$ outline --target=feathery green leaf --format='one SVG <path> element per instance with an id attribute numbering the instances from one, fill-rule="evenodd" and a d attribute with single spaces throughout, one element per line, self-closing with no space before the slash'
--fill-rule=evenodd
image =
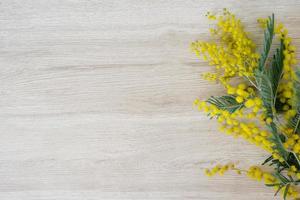
<path id="1" fill-rule="evenodd" d="M 294 130 L 294 133 L 296 133 L 296 132 L 300 134 L 300 83 L 297 79 L 296 81 L 295 79 L 293 87 L 294 91 L 294 95 L 293 104 L 294 109 L 297 111 L 297 114 L 288 121 L 288 126 Z M 296 74 L 298 79 L 300 79 L 300 71 L 297 71 Z"/>
<path id="2" fill-rule="evenodd" d="M 267 126 L 270 130 L 272 134 L 272 136 L 268 139 L 271 141 L 276 145 L 273 148 L 277 150 L 280 155 L 286 160 L 287 160 L 289 156 L 289 152 L 284 148 L 282 140 L 279 133 L 278 132 L 277 128 L 274 122 L 271 122 L 271 124 Z"/>
<path id="3" fill-rule="evenodd" d="M 258 70 L 262 70 L 264 67 L 269 54 L 272 42 L 274 35 L 274 14 L 272 14 L 271 18 L 270 16 L 267 23 L 267 27 L 264 33 L 264 43 L 263 50 L 260 57 L 259 62 Z"/>
<path id="4" fill-rule="evenodd" d="M 283 55 L 284 47 L 283 40 L 281 40 L 280 44 L 280 48 L 277 48 L 276 51 L 275 55 L 273 57 L 272 66 L 268 69 L 268 73 L 270 80 L 272 84 L 272 89 L 274 93 L 274 106 L 276 102 L 276 100 L 278 87 L 283 75 L 283 67 L 284 53 Z"/>
<path id="5" fill-rule="evenodd" d="M 245 106 L 244 105 L 243 103 L 238 103 L 235 98 L 235 96 L 229 95 L 225 95 L 227 96 L 223 96 L 215 97 L 213 96 L 208 99 L 207 102 L 218 107 L 219 109 L 226 110 L 231 113 L 233 113 L 237 110 L 238 110 Z"/>
<path id="6" fill-rule="evenodd" d="M 256 70 L 255 73 L 256 82 L 258 83 L 257 85 L 259 89 L 260 95 L 263 101 L 264 107 L 265 107 L 267 116 L 273 118 L 274 99 L 274 95 L 273 86 L 274 85 L 271 81 L 269 76 L 268 75 L 265 70 L 263 71 Z"/>
<path id="7" fill-rule="evenodd" d="M 293 117 L 289 119 L 288 123 L 288 127 L 292 128 L 294 131 L 292 132 L 296 133 L 300 133 L 300 115 L 299 110 L 297 110 L 297 114 Z"/>
<path id="8" fill-rule="evenodd" d="M 286 200 L 286 199 L 290 185 L 291 184 L 287 184 L 285 188 L 283 196 L 284 200 Z"/>
<path id="9" fill-rule="evenodd" d="M 272 155 L 268 157 L 261 165 L 264 165 L 270 161 L 274 160 L 273 159 L 273 156 Z"/>

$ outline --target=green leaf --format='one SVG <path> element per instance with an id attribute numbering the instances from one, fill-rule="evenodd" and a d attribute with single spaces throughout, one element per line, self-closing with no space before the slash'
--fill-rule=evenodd
<path id="1" fill-rule="evenodd" d="M 262 71 L 256 70 L 255 73 L 256 82 L 258 83 L 257 85 L 259 89 L 260 95 L 263 101 L 264 107 L 265 107 L 267 116 L 273 118 L 274 99 L 274 95 L 273 86 L 274 85 L 271 81 L 266 71 Z"/>
<path id="2" fill-rule="evenodd" d="M 277 183 L 273 184 L 265 184 L 265 186 L 269 187 L 273 187 L 275 186 L 282 185 L 280 183 Z"/>
<path id="3" fill-rule="evenodd" d="M 272 40 L 274 31 L 274 14 L 268 21 L 267 29 L 265 32 L 265 39 L 264 43 L 265 45 L 264 50 L 261 57 L 258 70 L 255 71 L 255 77 L 260 96 L 263 102 L 265 110 L 266 117 L 269 117 L 274 120 L 274 117 L 276 113 L 276 107 L 275 109 L 277 92 L 279 83 L 282 77 L 283 69 L 283 63 L 284 55 L 283 53 L 284 49 L 284 45 L 282 40 L 279 49 L 277 49 L 273 59 L 271 67 L 266 67 L 265 64 L 270 48 L 269 44 L 271 45 Z M 278 150 L 279 154 L 286 160 L 287 160 L 289 153 L 284 149 L 283 143 L 285 139 L 284 135 L 280 134 L 277 129 L 276 125 L 272 122 L 268 127 L 272 133 L 272 137 L 270 137 L 270 141 L 271 141 L 275 144 L 274 149 Z"/>
<path id="4" fill-rule="evenodd" d="M 291 184 L 287 184 L 285 188 L 283 196 L 284 200 L 286 200 L 286 199 L 290 185 Z"/>
<path id="5" fill-rule="evenodd" d="M 293 106 L 294 108 L 297 112 L 297 114 L 288 121 L 288 126 L 294 130 L 294 133 L 296 133 L 296 132 L 300 134 L 300 82 L 297 80 L 295 80 L 293 86 L 294 93 Z M 300 79 L 300 71 L 297 71 L 296 74 L 298 79 Z"/>
<path id="6" fill-rule="evenodd" d="M 288 123 L 288 127 L 292 128 L 294 131 L 292 132 L 297 133 L 295 132 L 300 133 L 300 114 L 299 109 L 297 113 L 294 117 L 293 117 L 289 119 Z"/>
<path id="7" fill-rule="evenodd" d="M 259 62 L 259 64 L 258 69 L 261 70 L 264 68 L 267 58 L 269 54 L 272 42 L 274 35 L 274 14 L 272 14 L 272 15 L 269 19 L 267 23 L 267 27 L 264 33 L 264 43 L 263 50 L 260 57 Z"/>
<path id="8" fill-rule="evenodd" d="M 294 93 L 295 93 L 294 96 L 294 106 L 298 108 L 300 108 L 300 70 L 297 70 L 296 73 L 297 80 L 295 80 L 293 85 Z"/>
<path id="9" fill-rule="evenodd" d="M 273 58 L 272 65 L 269 69 L 265 67 L 266 63 L 270 50 L 272 42 L 274 35 L 274 14 L 272 14 L 267 23 L 267 28 L 264 33 L 264 48 L 261 55 L 259 62 L 258 70 L 255 71 L 255 76 L 257 85 L 260 92 L 261 97 L 263 101 L 267 116 L 273 118 L 273 112 L 275 111 L 275 107 L 277 91 L 278 86 L 280 81 L 282 77 L 284 55 L 283 54 L 284 46 L 283 41 L 281 41 L 280 48 L 276 50 L 276 52 Z"/>
<path id="10" fill-rule="evenodd" d="M 288 176 L 290 180 L 290 182 L 294 182 L 294 180 L 292 176 L 290 175 L 288 175 Z"/>
<path id="11" fill-rule="evenodd" d="M 268 157 L 262 164 L 263 165 L 264 165 L 273 159 L 273 156 L 272 155 Z"/>
<path id="12" fill-rule="evenodd" d="M 277 150 L 280 155 L 286 160 L 288 159 L 289 153 L 284 147 L 282 141 L 282 140 L 279 133 L 278 133 L 276 125 L 273 122 L 269 125 L 268 126 L 269 130 L 271 131 L 272 135 L 269 139 L 271 141 L 276 145 L 273 148 Z"/>
<path id="13" fill-rule="evenodd" d="M 275 192 L 274 196 L 276 196 L 280 190 L 284 187 L 284 185 L 280 185 L 276 192 Z"/>
<path id="14" fill-rule="evenodd" d="M 289 165 L 293 165 L 298 169 L 300 169 L 300 163 L 299 158 L 295 152 L 289 152 L 289 155 L 287 160 L 289 164 Z"/>
<path id="15" fill-rule="evenodd" d="M 229 95 L 225 95 L 227 96 L 223 96 L 215 97 L 213 96 L 208 99 L 207 102 L 213 105 L 214 105 L 220 109 L 225 110 L 226 110 L 231 113 L 233 113 L 237 110 L 238 110 L 244 107 L 244 104 L 242 103 L 238 103 L 235 98 L 235 96 Z"/>
<path id="16" fill-rule="evenodd" d="M 281 183 L 285 185 L 290 182 L 285 176 L 278 172 L 275 172 L 274 175 L 276 177 L 281 181 Z"/>
<path id="17" fill-rule="evenodd" d="M 281 40 L 280 44 L 280 48 L 277 48 L 276 51 L 275 55 L 273 56 L 272 67 L 268 69 L 269 78 L 271 83 L 272 83 L 272 89 L 274 93 L 274 106 L 276 103 L 277 92 L 279 84 L 279 83 L 282 78 L 283 74 L 283 67 L 284 53 L 283 55 L 284 47 L 283 40 Z"/>

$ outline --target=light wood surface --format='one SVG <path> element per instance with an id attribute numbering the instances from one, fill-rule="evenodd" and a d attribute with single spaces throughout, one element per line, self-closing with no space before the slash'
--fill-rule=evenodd
<path id="1" fill-rule="evenodd" d="M 194 56 L 189 50 L 189 43 L 197 39 L 208 39 L 208 22 L 203 15 L 208 11 L 221 11 L 222 7 L 227 7 L 243 20 L 257 43 L 261 43 L 262 35 L 255 23 L 257 18 L 268 16 L 273 12 L 288 28 L 296 46 L 300 47 L 300 2 L 283 0 L 243 1 L 141 0 L 0 0 L 0 193 L 0 200 L 88 200 L 111 199 L 189 199 L 212 200 L 267 200 L 274 199 L 272 189 L 266 188 L 261 184 L 231 173 L 210 180 L 203 175 L 203 169 L 217 162 L 240 161 L 240 166 L 247 166 L 261 162 L 266 156 L 265 152 L 241 140 L 235 140 L 218 132 L 216 123 L 192 108 L 192 102 L 197 97 L 205 99 L 211 95 L 223 92 L 220 86 L 208 84 L 200 78 L 201 72 L 208 70 L 207 64 Z"/>

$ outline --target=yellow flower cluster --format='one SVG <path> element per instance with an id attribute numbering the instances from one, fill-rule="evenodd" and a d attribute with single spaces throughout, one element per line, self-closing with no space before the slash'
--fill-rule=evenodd
<path id="1" fill-rule="evenodd" d="M 263 181 L 265 185 L 266 184 L 275 184 L 280 182 L 276 179 L 276 177 L 271 174 L 267 172 L 263 172 L 259 167 L 255 166 L 251 166 L 248 170 L 247 172 L 247 176 L 252 179 L 258 181 Z M 290 197 L 295 198 L 298 196 L 298 192 L 296 191 L 294 187 L 290 186 L 288 189 L 287 197 Z M 278 185 L 276 185 L 272 187 L 277 191 L 279 186 Z M 285 189 L 285 185 L 281 190 L 282 196 Z M 295 165 L 294 168 L 295 170 Z"/>
<path id="2" fill-rule="evenodd" d="M 229 135 L 236 137 L 240 137 L 253 144 L 254 144 L 270 153 L 273 159 L 286 166 L 284 173 L 300 181 L 300 171 L 293 164 L 291 167 L 286 157 L 278 147 L 278 143 L 274 142 L 270 130 L 261 127 L 275 127 L 284 139 L 282 139 L 283 147 L 288 153 L 292 152 L 296 159 L 300 159 L 300 139 L 299 134 L 294 129 L 290 128 L 286 122 L 297 114 L 297 109 L 294 104 L 293 97 L 295 92 L 293 83 L 296 77 L 293 67 L 297 62 L 295 52 L 296 48 L 291 43 L 291 39 L 288 35 L 287 29 L 280 23 L 275 25 L 275 35 L 283 45 L 283 67 L 282 78 L 279 83 L 277 90 L 272 93 L 276 96 L 272 102 L 272 115 L 263 105 L 267 105 L 259 95 L 261 91 L 258 86 L 259 82 L 254 75 L 254 72 L 258 66 L 259 56 L 256 52 L 256 48 L 254 42 L 249 38 L 240 21 L 231 13 L 225 9 L 222 15 L 207 14 L 208 19 L 217 21 L 216 27 L 210 29 L 211 35 L 221 42 L 212 42 L 196 41 L 190 46 L 197 56 L 201 57 L 208 62 L 210 66 L 214 66 L 215 71 L 204 74 L 205 79 L 211 81 L 216 81 L 222 84 L 225 88 L 228 96 L 232 98 L 239 107 L 235 110 L 225 109 L 219 106 L 196 99 L 193 104 L 201 111 L 205 111 L 210 117 L 216 117 L 219 124 L 219 129 Z M 217 165 L 210 169 L 205 170 L 206 176 L 222 175 L 229 170 L 234 170 L 241 175 L 241 171 L 246 171 L 248 176 L 252 179 L 264 182 L 264 184 L 275 184 L 274 189 L 278 189 L 278 183 L 283 184 L 275 176 L 268 172 L 263 172 L 260 168 L 253 166 L 246 170 L 237 169 L 234 164 L 228 164 L 224 165 Z M 295 198 L 298 194 L 292 184 L 288 189 L 288 197 Z M 230 83 L 233 77 L 243 77 L 245 81 L 237 85 Z M 266 28 L 268 23 L 268 19 L 257 19 L 262 28 Z M 277 114 L 283 110 L 283 116 L 282 120 Z M 285 185 L 281 191 L 285 191 Z M 285 123 L 280 122 L 285 119 Z M 281 109 L 277 110 L 278 105 Z M 284 155 L 285 159 L 281 156 Z"/>
<path id="3" fill-rule="evenodd" d="M 217 24 L 215 29 L 211 29 L 212 35 L 217 37 L 220 39 L 221 43 L 197 41 L 191 44 L 191 49 L 199 56 L 203 55 L 203 59 L 209 61 L 209 65 L 215 66 L 214 80 L 220 81 L 223 85 L 227 87 L 231 78 L 235 76 L 249 76 L 253 75 L 253 70 L 257 67 L 257 63 L 259 56 L 255 51 L 255 45 L 253 41 L 249 38 L 242 25 L 239 19 L 238 19 L 231 13 L 225 9 L 223 15 L 217 16 L 210 14 L 207 15 L 209 19 L 213 20 L 217 20 Z M 212 77 L 210 73 L 207 77 Z"/>
<path id="4" fill-rule="evenodd" d="M 262 29 L 265 29 L 267 26 L 268 19 L 266 18 L 258 18 L 257 21 L 259 25 Z"/>
<path id="5" fill-rule="evenodd" d="M 292 68 L 292 66 L 296 64 L 297 62 L 295 55 L 296 47 L 291 44 L 291 39 L 288 35 L 288 30 L 284 27 L 282 23 L 278 23 L 280 24 L 275 25 L 275 32 L 278 36 L 280 38 L 278 39 L 283 41 L 284 49 L 284 55 L 283 76 L 283 81 L 279 84 L 278 91 L 278 98 L 282 104 L 286 104 L 282 108 L 286 111 L 290 109 L 292 105 L 293 87 L 293 82 L 292 82 L 295 78 L 295 74 Z M 261 26 L 261 27 L 265 28 L 267 23 L 268 19 L 259 18 L 258 21 Z M 286 118 L 287 118 L 291 117 L 287 115 Z"/>
<path id="6" fill-rule="evenodd" d="M 247 172 L 247 176 L 252 179 L 259 181 L 262 181 L 262 179 L 265 184 L 273 184 L 278 183 L 277 179 L 271 174 L 267 172 L 263 172 L 259 167 L 255 166 L 251 166 L 248 170 Z"/>
<path id="7" fill-rule="evenodd" d="M 211 177 L 217 174 L 220 174 L 218 175 L 223 176 L 225 172 L 226 172 L 230 170 L 235 170 L 238 174 L 242 173 L 239 171 L 241 170 L 235 169 L 235 165 L 233 163 L 229 163 L 225 165 L 221 165 L 219 164 L 215 166 L 211 169 L 205 169 L 205 175 L 209 177 Z"/>
<path id="8" fill-rule="evenodd" d="M 214 82 L 217 80 L 217 75 L 214 73 L 206 72 L 208 73 L 204 73 L 203 76 L 204 79 L 209 81 Z"/>
<path id="9" fill-rule="evenodd" d="M 245 101 L 249 96 L 254 94 L 254 90 L 250 87 L 246 86 L 246 85 L 242 83 L 240 84 L 236 87 L 230 86 L 227 87 L 227 93 L 233 95 L 237 94 L 236 101 L 239 103 L 241 103 Z"/>
<path id="10" fill-rule="evenodd" d="M 248 177 L 253 180 L 260 181 L 267 185 L 274 185 L 274 190 L 278 190 L 278 185 L 279 181 L 275 176 L 268 172 L 263 171 L 263 170 L 256 166 L 252 166 L 247 170 L 243 170 L 236 168 L 235 164 L 231 163 L 227 163 L 229 164 L 223 165 L 218 164 L 210 169 L 206 168 L 204 172 L 206 176 L 211 177 L 217 175 L 223 176 L 225 172 L 229 171 L 230 170 L 235 171 L 238 175 L 242 174 L 242 172 L 246 172 L 247 177 Z M 290 197 L 295 198 L 298 196 L 298 192 L 296 191 L 294 187 L 289 187 L 287 197 Z M 289 173 L 290 176 L 295 175 L 297 170 L 295 166 L 291 166 L 291 173 Z M 284 186 L 281 191 L 282 191 L 282 196 L 285 189 L 285 187 Z M 299 176 L 300 178 L 300 173 L 297 173 L 297 177 Z"/>
<path id="11" fill-rule="evenodd" d="M 289 170 L 287 174 L 287 175 L 291 176 L 296 177 L 299 179 L 300 179 L 300 173 L 294 165 L 292 165 Z"/>
<path id="12" fill-rule="evenodd" d="M 283 41 L 284 47 L 284 52 L 283 75 L 283 79 L 278 88 L 278 97 L 281 103 L 285 104 L 283 108 L 285 111 L 289 111 L 289 109 L 292 109 L 293 104 L 292 100 L 293 94 L 293 82 L 295 79 L 295 74 L 293 69 L 291 67 L 297 63 L 297 61 L 295 57 L 295 52 L 296 48 L 291 43 L 291 39 L 287 34 L 288 32 L 286 28 L 284 28 L 282 24 L 279 25 L 278 34 L 280 35 L 280 39 Z M 285 116 L 286 119 L 288 119 L 294 115 L 287 112 Z"/>
<path id="13" fill-rule="evenodd" d="M 218 45 L 212 42 L 205 42 L 197 41 L 192 44 L 192 48 L 197 55 L 202 55 L 205 60 L 209 60 L 210 65 L 215 65 L 217 70 L 223 69 L 223 71 L 218 73 L 208 73 L 204 75 L 206 79 L 214 81 L 218 80 L 226 87 L 227 94 L 236 96 L 236 101 L 243 104 L 249 110 L 246 114 L 242 108 L 232 114 L 227 111 L 219 109 L 213 105 L 209 105 L 196 99 L 194 104 L 198 106 L 199 110 L 209 113 L 213 117 L 217 117 L 220 124 L 220 130 L 221 130 L 236 137 L 241 136 L 250 142 L 255 144 L 263 148 L 272 153 L 274 157 L 283 160 L 283 158 L 279 157 L 277 152 L 272 150 L 273 145 L 268 139 L 270 134 L 266 131 L 259 128 L 254 122 L 248 123 L 243 122 L 241 119 L 259 119 L 262 125 L 270 124 L 273 120 L 271 117 L 265 117 L 264 113 L 263 102 L 257 95 L 255 89 L 252 85 L 247 85 L 242 83 L 235 87 L 229 84 L 230 78 L 237 76 L 250 77 L 249 81 L 253 75 L 253 71 L 257 66 L 257 60 L 258 56 L 255 52 L 255 45 L 248 37 L 239 19 L 225 9 L 223 15 L 218 16 L 208 13 L 207 17 L 212 20 L 217 20 L 217 26 L 212 33 L 220 38 L 221 44 Z M 282 24 L 278 24 L 275 28 L 276 32 L 283 41 L 285 49 L 284 54 L 284 66 L 283 73 L 284 81 L 279 84 L 278 91 L 278 99 L 284 104 L 283 109 L 285 112 L 285 119 L 289 119 L 296 115 L 296 110 L 292 109 L 292 104 L 293 86 L 292 82 L 293 72 L 291 66 L 296 63 L 295 56 L 295 47 L 291 45 L 291 38 L 287 36 L 287 31 Z M 287 143 L 284 145 L 288 145 L 293 149 L 300 151 L 300 142 L 295 141 L 295 148 Z M 268 19 L 259 19 L 258 22 L 265 28 Z M 220 73 L 224 76 L 219 76 Z M 288 141 L 292 139 L 291 137 Z"/>
<path id="14" fill-rule="evenodd" d="M 297 133 L 293 133 L 293 130 L 288 128 L 284 130 L 286 134 L 287 139 L 286 140 L 284 144 L 284 147 L 287 149 L 292 151 L 297 154 L 298 157 L 300 154 L 300 138 L 298 134 Z"/>
<path id="15" fill-rule="evenodd" d="M 288 189 L 287 196 L 287 198 L 291 198 L 296 199 L 298 197 L 298 193 L 295 187 L 294 186 L 290 186 Z M 280 193 L 281 191 L 281 195 L 284 195 L 284 192 L 286 188 L 286 186 L 285 186 L 281 189 Z M 277 191 L 279 187 L 278 186 L 274 186 L 274 190 Z"/>
<path id="16" fill-rule="evenodd" d="M 254 122 L 246 122 L 242 121 L 243 117 L 246 117 L 247 119 L 251 119 L 256 115 L 255 111 L 260 109 L 262 103 L 260 99 L 254 98 L 255 99 L 250 99 L 246 102 L 248 107 L 253 109 L 255 112 L 252 112 L 246 115 L 243 112 L 244 109 L 241 109 L 232 113 L 228 112 L 230 111 L 220 109 L 214 105 L 206 103 L 205 101 L 195 100 L 194 105 L 198 107 L 199 110 L 209 113 L 211 117 L 216 117 L 220 127 L 219 130 L 235 137 L 241 137 L 249 142 L 258 146 L 272 153 L 272 151 L 276 157 L 277 153 L 272 150 L 273 143 L 268 140 L 270 133 L 267 131 L 262 129 Z"/>

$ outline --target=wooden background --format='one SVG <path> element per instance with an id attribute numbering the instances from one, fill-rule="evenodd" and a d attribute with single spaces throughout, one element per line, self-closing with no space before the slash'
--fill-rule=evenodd
<path id="1" fill-rule="evenodd" d="M 261 184 L 230 173 L 223 177 L 217 177 L 210 180 L 203 175 L 203 169 L 217 162 L 240 161 L 240 166 L 247 166 L 261 162 L 266 156 L 265 152 L 240 140 L 235 140 L 217 131 L 216 123 L 192 108 L 192 102 L 197 97 L 204 99 L 213 94 L 223 94 L 221 87 L 208 84 L 200 78 L 201 72 L 208 70 L 207 63 L 197 59 L 189 50 L 189 43 L 197 39 L 207 39 L 209 26 L 204 14 L 208 11 L 221 11 L 222 7 L 227 7 L 243 20 L 257 43 L 261 43 L 262 35 L 255 23 L 257 18 L 268 16 L 273 12 L 288 28 L 296 46 L 300 47 L 300 2 L 295 0 L 234 1 L 228 0 L 216 1 L 174 0 L 0 0 L 0 180 L 0 200 L 88 200 L 111 199 L 170 199 L 233 200 L 274 199 L 272 189 L 266 188 Z"/>

